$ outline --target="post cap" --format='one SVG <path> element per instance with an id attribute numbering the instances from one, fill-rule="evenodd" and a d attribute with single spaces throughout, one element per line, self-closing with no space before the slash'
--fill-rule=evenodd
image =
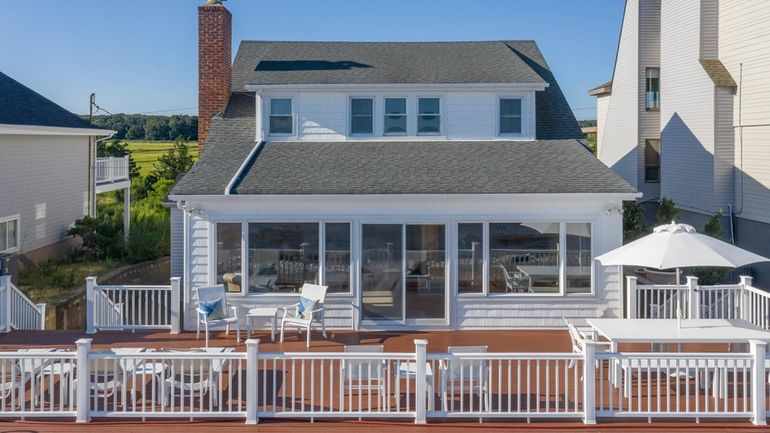
<path id="1" fill-rule="evenodd" d="M 422 346 L 427 346 L 428 342 L 428 340 L 424 339 L 415 339 L 414 342 L 415 345 Z"/>
<path id="2" fill-rule="evenodd" d="M 78 339 L 75 343 L 77 345 L 89 345 L 92 343 L 93 339 L 91 338 L 80 338 L 82 339 Z"/>
<path id="3" fill-rule="evenodd" d="M 250 345 L 258 345 L 260 341 L 260 339 L 256 338 L 254 339 L 247 339 L 245 343 L 247 346 Z"/>

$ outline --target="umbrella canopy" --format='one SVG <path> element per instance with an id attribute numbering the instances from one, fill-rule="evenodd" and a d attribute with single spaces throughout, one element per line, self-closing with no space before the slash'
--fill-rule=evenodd
<path id="1" fill-rule="evenodd" d="M 640 266 L 658 269 L 666 269 L 692 267 L 739 267 L 758 262 L 770 261 L 769 259 L 706 235 L 697 233 L 691 225 L 673 223 L 655 227 L 653 233 L 595 258 L 604 266 L 617 265 Z"/>

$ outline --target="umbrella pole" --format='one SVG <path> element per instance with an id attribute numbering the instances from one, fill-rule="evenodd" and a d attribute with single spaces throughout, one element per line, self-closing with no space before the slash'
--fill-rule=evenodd
<path id="1" fill-rule="evenodd" d="M 681 329 L 681 321 L 683 313 L 681 299 L 682 295 L 680 291 L 680 268 L 676 267 L 676 285 L 677 301 L 677 305 L 676 316 L 678 325 Z"/>

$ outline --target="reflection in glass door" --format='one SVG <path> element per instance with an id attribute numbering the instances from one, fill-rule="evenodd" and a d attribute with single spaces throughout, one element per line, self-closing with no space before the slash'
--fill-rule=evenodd
<path id="1" fill-rule="evenodd" d="M 444 319 L 446 307 L 445 230 L 445 225 L 406 225 L 405 244 L 406 271 L 405 278 L 406 308 L 406 321 L 424 319 Z"/>
<path id="2" fill-rule="evenodd" d="M 363 224 L 362 229 L 362 267 L 361 271 L 362 293 L 362 318 L 372 320 L 403 320 L 403 278 L 403 259 L 402 224 Z"/>

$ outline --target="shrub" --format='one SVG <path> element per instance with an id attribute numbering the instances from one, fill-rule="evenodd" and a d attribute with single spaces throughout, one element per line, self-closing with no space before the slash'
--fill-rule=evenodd
<path id="1" fill-rule="evenodd" d="M 648 232 L 647 228 L 642 224 L 644 213 L 643 205 L 635 201 L 628 201 L 623 203 L 623 232 L 624 242 L 628 242 L 633 240 Z"/>
<path id="2" fill-rule="evenodd" d="M 668 224 L 675 220 L 680 211 L 675 205 L 674 201 L 666 197 L 662 197 L 659 202 L 659 206 L 656 215 L 656 217 L 658 224 Z"/>
<path id="3" fill-rule="evenodd" d="M 707 268 L 699 268 L 693 268 L 693 275 L 697 276 L 699 280 L 699 284 L 706 285 L 713 285 L 718 283 L 724 278 L 727 273 L 726 269 L 722 268 L 715 268 L 711 267 Z M 702 233 L 723 241 L 726 234 L 722 227 L 721 223 L 723 216 L 722 210 L 720 210 L 711 216 L 709 220 L 705 225 Z"/>

